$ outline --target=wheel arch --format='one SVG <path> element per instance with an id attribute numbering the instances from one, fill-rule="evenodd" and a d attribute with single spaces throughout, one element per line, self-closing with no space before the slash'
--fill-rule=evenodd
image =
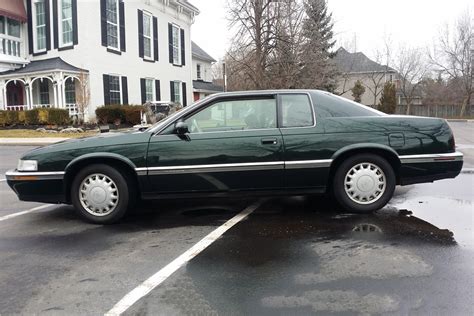
<path id="1" fill-rule="evenodd" d="M 358 154 L 372 154 L 377 155 L 387 160 L 387 161 L 392 167 L 394 171 L 396 178 L 396 184 L 399 184 L 400 180 L 399 175 L 399 171 L 401 164 L 399 157 L 396 151 L 392 148 L 388 146 L 380 144 L 366 143 L 360 143 L 347 146 L 340 149 L 333 154 L 328 179 L 327 187 L 329 188 L 332 184 L 332 180 L 337 169 L 344 160 L 351 156 Z"/>
<path id="2" fill-rule="evenodd" d="M 64 184 L 64 190 L 66 197 L 66 201 L 70 204 L 70 192 L 72 183 L 78 172 L 85 167 L 94 164 L 105 164 L 116 168 L 119 172 L 123 172 L 131 178 L 135 182 L 134 184 L 138 194 L 139 190 L 139 185 L 138 176 L 135 170 L 136 166 L 131 160 L 118 154 L 110 153 L 89 153 L 75 158 L 65 167 Z"/>

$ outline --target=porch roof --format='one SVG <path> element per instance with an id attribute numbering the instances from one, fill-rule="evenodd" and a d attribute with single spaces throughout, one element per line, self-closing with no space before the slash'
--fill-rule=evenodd
<path id="1" fill-rule="evenodd" d="M 5 1 L 0 1 L 0 15 L 3 15 L 7 17 L 21 22 L 25 22 L 27 21 L 27 17 L 26 12 L 24 5 L 23 0 L 9 0 Z"/>
<path id="2" fill-rule="evenodd" d="M 66 62 L 59 57 L 47 59 L 41 60 L 36 60 L 31 62 L 25 66 L 21 68 L 0 73 L 0 77 L 6 76 L 17 75 L 31 74 L 41 72 L 55 71 L 78 72 L 88 72 L 88 70 L 82 69 L 74 66 Z"/>

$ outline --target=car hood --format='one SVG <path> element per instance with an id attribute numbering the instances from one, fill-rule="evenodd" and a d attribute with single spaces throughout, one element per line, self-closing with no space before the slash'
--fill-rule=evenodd
<path id="1" fill-rule="evenodd" d="M 94 151 L 97 151 L 97 148 L 104 148 L 104 151 L 107 151 L 107 147 L 125 145 L 135 143 L 141 143 L 148 142 L 152 134 L 148 132 L 130 131 L 126 132 L 115 132 L 98 134 L 97 136 L 92 136 L 61 141 L 47 146 L 40 147 L 26 153 L 21 159 L 32 159 L 36 156 L 46 153 L 60 152 L 65 151 L 76 150 L 88 148 L 94 148 Z"/>

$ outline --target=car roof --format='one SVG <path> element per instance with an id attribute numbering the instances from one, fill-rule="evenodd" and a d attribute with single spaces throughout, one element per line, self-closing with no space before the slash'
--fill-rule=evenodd
<path id="1" fill-rule="evenodd" d="M 243 96 L 262 95 L 288 93 L 328 93 L 328 92 L 320 90 L 312 89 L 272 89 L 270 90 L 257 90 L 241 91 L 223 92 L 214 94 L 213 96 L 217 97 L 236 96 Z"/>

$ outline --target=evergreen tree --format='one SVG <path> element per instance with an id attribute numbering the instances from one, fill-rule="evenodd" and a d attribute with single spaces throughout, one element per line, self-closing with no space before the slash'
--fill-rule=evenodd
<path id="1" fill-rule="evenodd" d="M 360 103 L 361 103 L 361 98 L 363 94 L 364 94 L 366 90 L 361 81 L 359 80 L 358 79 L 354 85 L 355 86 L 351 89 L 352 93 L 353 98 L 354 96 L 354 101 Z"/>
<path id="2" fill-rule="evenodd" d="M 384 86 L 379 103 L 379 110 L 380 110 L 388 114 L 394 114 L 396 109 L 396 92 L 395 85 L 391 82 L 387 82 Z"/>
<path id="3" fill-rule="evenodd" d="M 301 87 L 306 88 L 317 88 L 330 91 L 334 91 L 336 87 L 336 79 L 337 71 L 331 59 L 334 55 L 333 48 L 335 44 L 333 29 L 332 13 L 328 13 L 327 0 L 304 0 L 305 17 L 303 21 L 302 31 L 303 37 L 303 42 L 301 46 L 301 60 L 302 72 L 301 76 L 302 80 Z"/>

